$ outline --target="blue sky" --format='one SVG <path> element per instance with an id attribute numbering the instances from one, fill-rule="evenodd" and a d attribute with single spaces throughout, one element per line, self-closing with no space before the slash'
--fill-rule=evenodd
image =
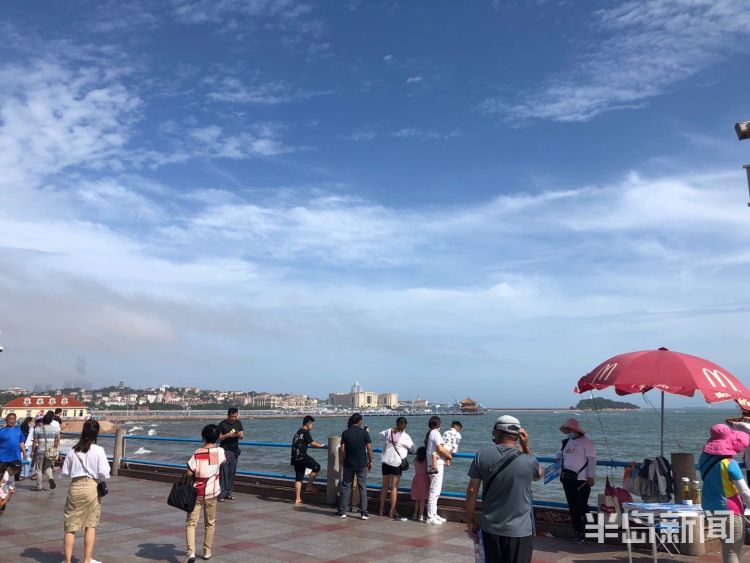
<path id="1" fill-rule="evenodd" d="M 0 327 L 5 352 L 0 359 L 0 385 L 126 382 L 137 387 L 165 383 L 326 395 L 358 380 L 369 389 L 444 401 L 468 394 L 491 406 L 565 406 L 577 400 L 571 391 L 578 377 L 615 353 L 661 346 L 708 357 L 750 384 L 747 344 L 750 222 L 742 163 L 750 161 L 750 147 L 736 141 L 733 122 L 749 118 L 747 63 L 750 8 L 742 1 L 558 2 L 293 2 L 286 0 L 175 0 L 168 2 L 3 4 L 0 56 Z"/>

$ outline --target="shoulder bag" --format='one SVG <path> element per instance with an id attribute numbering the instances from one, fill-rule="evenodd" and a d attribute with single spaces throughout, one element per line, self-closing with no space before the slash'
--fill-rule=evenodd
<path id="1" fill-rule="evenodd" d="M 483 487 L 483 498 L 487 496 L 488 491 L 496 478 L 502 471 L 516 459 L 522 455 L 522 452 L 516 449 L 516 450 L 507 456 L 507 458 L 499 467 L 490 477 Z"/>
<path id="2" fill-rule="evenodd" d="M 699 471 L 701 475 L 702 480 L 705 480 L 708 475 L 713 468 L 725 458 L 724 456 L 713 456 L 713 458 L 709 458 L 699 467 Z"/>
<path id="3" fill-rule="evenodd" d="M 59 455 L 59 450 L 54 447 L 54 441 L 50 447 L 48 440 L 46 436 L 46 432 L 43 425 L 42 430 L 45 445 L 44 450 L 44 455 L 46 459 L 53 462 L 57 460 Z"/>
<path id="4" fill-rule="evenodd" d="M 99 498 L 105 497 L 108 493 L 108 487 L 105 481 L 97 479 L 90 473 L 88 469 L 85 465 L 81 457 L 76 452 L 75 454 L 81 465 L 83 469 L 97 484 L 97 493 Z M 73 452 L 73 450 L 70 451 Z"/>
<path id="5" fill-rule="evenodd" d="M 409 463 L 407 457 L 401 457 L 396 446 L 396 443 L 393 437 L 393 433 L 391 429 L 389 436 L 393 445 L 396 455 L 398 455 L 401 460 L 400 469 L 403 471 L 407 471 L 409 468 Z"/>
<path id="6" fill-rule="evenodd" d="M 568 469 L 564 469 L 564 450 L 567 444 L 569 439 L 567 438 L 563 440 L 561 451 L 561 459 L 560 468 L 561 466 L 560 481 L 563 482 L 571 482 L 580 481 L 579 476 L 582 471 L 587 468 L 588 464 L 588 458 L 584 465 L 577 472 L 573 470 Z"/>
<path id="7" fill-rule="evenodd" d="M 197 490 L 194 485 L 194 477 L 189 477 L 185 472 L 179 481 L 173 484 L 167 500 L 168 505 L 190 513 L 194 510 L 197 498 Z"/>

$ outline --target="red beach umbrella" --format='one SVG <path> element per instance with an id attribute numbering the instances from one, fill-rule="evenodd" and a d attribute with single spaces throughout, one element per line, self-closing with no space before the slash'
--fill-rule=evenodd
<path id="1" fill-rule="evenodd" d="M 652 389 L 660 390 L 662 411 L 661 422 L 661 447 L 663 456 L 663 432 L 664 392 L 691 397 L 699 390 L 707 403 L 711 403 L 732 400 L 745 402 L 750 400 L 750 391 L 738 379 L 723 368 L 714 363 L 700 357 L 660 348 L 656 350 L 649 350 L 626 353 L 612 357 L 599 365 L 579 380 L 574 392 L 581 393 L 591 390 L 613 387 L 618 395 L 625 395 L 633 393 L 644 393 Z"/>

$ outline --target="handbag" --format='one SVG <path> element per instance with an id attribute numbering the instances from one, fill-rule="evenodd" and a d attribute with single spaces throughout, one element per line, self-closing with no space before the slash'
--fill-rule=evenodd
<path id="1" fill-rule="evenodd" d="M 588 465 L 588 458 L 584 465 L 577 472 L 573 470 L 567 469 L 561 469 L 560 475 L 560 482 L 576 482 L 581 479 L 579 479 L 579 475 Z M 560 464 L 561 468 L 564 466 L 564 450 L 568 441 L 567 437 L 563 442 L 561 450 L 561 459 Z"/>
<path id="2" fill-rule="evenodd" d="M 391 442 L 393 444 L 394 450 L 401 460 L 400 469 L 403 471 L 407 471 L 409 468 L 409 463 L 407 458 L 405 457 L 401 457 L 396 446 L 396 442 L 393 438 L 393 434 L 391 430 L 390 436 Z"/>
<path id="3" fill-rule="evenodd" d="M 83 462 L 80 456 L 76 452 L 76 456 L 81 464 L 84 470 L 90 477 L 96 481 L 97 485 L 97 493 L 99 498 L 106 496 L 108 493 L 108 487 L 105 481 L 101 480 L 97 480 L 89 471 Z"/>
<path id="4" fill-rule="evenodd" d="M 189 477 L 186 472 L 178 482 L 174 483 L 167 500 L 167 504 L 191 514 L 194 509 L 197 498 L 197 490 L 194 485 L 194 477 Z"/>
<path id="5" fill-rule="evenodd" d="M 621 488 L 612 486 L 607 476 L 603 494 L 598 494 L 598 512 L 603 513 L 609 522 L 621 525 L 624 517 L 622 509 L 623 502 L 632 502 L 632 497 L 626 490 Z"/>
<path id="6" fill-rule="evenodd" d="M 48 441 L 46 435 L 46 431 L 44 430 L 44 426 L 42 426 L 42 430 L 44 438 L 45 447 L 44 451 L 44 455 L 46 459 L 53 462 L 57 460 L 59 455 L 59 450 L 54 447 L 54 441 L 52 446 L 48 446 Z"/>

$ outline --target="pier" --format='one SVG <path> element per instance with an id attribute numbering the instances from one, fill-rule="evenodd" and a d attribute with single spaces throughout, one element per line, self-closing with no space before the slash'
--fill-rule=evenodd
<path id="1" fill-rule="evenodd" d="M 439 527 L 415 522 L 398 522 L 374 515 L 366 522 L 357 518 L 337 519 L 332 508 L 314 503 L 296 509 L 288 500 L 255 494 L 238 493 L 236 501 L 219 503 L 212 563 L 249 562 L 259 563 L 284 561 L 335 562 L 357 563 L 373 561 L 410 562 L 429 561 L 474 563 L 473 547 L 462 524 L 449 522 Z M 166 483 L 121 476 L 110 479 L 110 494 L 102 500 L 102 517 L 98 528 L 94 558 L 104 563 L 153 562 L 181 563 L 185 561 L 184 513 L 165 504 L 170 485 Z M 58 488 L 53 491 L 33 492 L 29 481 L 19 482 L 17 493 L 0 522 L 0 560 L 57 563 L 62 559 L 63 509 L 69 480 L 58 478 Z M 590 543 L 574 546 L 568 538 L 539 537 L 535 538 L 534 563 L 570 563 L 584 561 L 627 561 L 627 553 L 622 547 Z M 721 562 L 719 554 L 669 559 L 663 552 L 660 556 L 669 561 Z M 637 552 L 633 560 L 639 562 L 651 561 L 648 550 Z M 80 536 L 77 540 L 74 560 L 80 563 L 83 549 Z M 198 544 L 202 536 L 202 522 L 198 528 Z"/>

